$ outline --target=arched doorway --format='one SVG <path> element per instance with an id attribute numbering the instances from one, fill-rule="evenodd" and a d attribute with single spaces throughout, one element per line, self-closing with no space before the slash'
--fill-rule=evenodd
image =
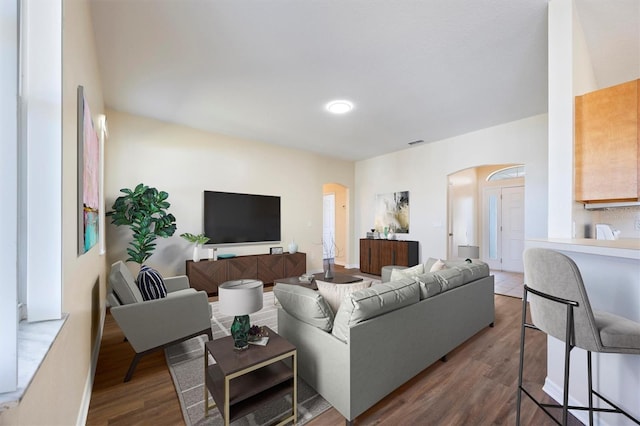
<path id="1" fill-rule="evenodd" d="M 323 251 L 323 258 L 333 258 L 336 264 L 344 266 L 347 265 L 347 255 L 349 252 L 349 246 L 348 231 L 349 227 L 348 188 L 338 183 L 328 183 L 323 185 L 323 233 L 322 237 Z"/>
<path id="2" fill-rule="evenodd" d="M 480 259 L 488 263 L 491 269 L 518 272 L 522 272 L 522 254 L 524 238 L 524 166 L 517 164 L 501 164 L 475 167 L 459 171 L 448 176 L 448 258 L 453 259 L 461 258 L 458 252 L 461 246 L 477 247 Z"/>

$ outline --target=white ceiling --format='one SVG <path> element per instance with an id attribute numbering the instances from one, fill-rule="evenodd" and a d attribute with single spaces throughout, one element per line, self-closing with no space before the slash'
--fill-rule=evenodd
<path id="1" fill-rule="evenodd" d="M 547 0 L 180 0 L 91 0 L 99 64 L 106 107 L 222 134 L 298 148 L 353 161 L 407 148 L 407 143 L 416 140 L 433 141 L 547 112 Z M 356 104 L 353 112 L 340 116 L 328 114 L 323 107 L 329 100 L 345 98 Z M 593 9 L 586 14 L 598 16 L 605 3 L 625 3 L 634 11 L 640 0 L 578 0 Z M 609 40 L 598 31 L 590 41 L 602 50 L 601 40 Z M 594 63 L 602 60 L 593 54 Z"/>

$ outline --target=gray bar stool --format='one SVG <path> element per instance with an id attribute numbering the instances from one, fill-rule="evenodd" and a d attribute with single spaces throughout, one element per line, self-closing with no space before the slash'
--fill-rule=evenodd
<path id="1" fill-rule="evenodd" d="M 640 355 L 640 323 L 609 313 L 592 310 L 579 269 L 572 259 L 558 252 L 539 248 L 532 248 L 525 251 L 524 256 L 525 277 L 527 282 L 524 288 L 517 401 L 517 424 L 520 425 L 520 412 L 522 392 L 528 397 L 558 424 L 567 425 L 568 409 L 589 410 L 589 424 L 593 425 L 593 411 L 620 413 L 639 425 L 639 421 L 593 389 L 591 352 L 633 354 Z M 563 404 L 544 404 L 537 401 L 523 386 L 523 371 L 525 332 L 527 328 L 541 331 L 565 342 Z M 589 407 L 568 406 L 570 352 L 575 346 L 587 351 L 587 366 L 589 394 Z M 593 408 L 593 394 L 606 403 L 613 408 Z M 562 408 L 562 423 L 558 422 L 547 408 Z M 526 322 L 527 302 L 529 297 L 532 323 Z"/>

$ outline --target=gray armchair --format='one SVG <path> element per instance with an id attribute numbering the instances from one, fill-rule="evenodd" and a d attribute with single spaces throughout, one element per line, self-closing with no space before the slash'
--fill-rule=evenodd
<path id="1" fill-rule="evenodd" d="M 211 341 L 213 339 L 211 325 L 211 311 L 206 292 L 190 288 L 188 278 L 184 276 L 164 278 L 168 297 L 155 300 L 144 301 L 132 275 L 128 268 L 121 260 L 112 265 L 109 277 L 110 287 L 107 297 L 111 307 L 111 313 L 136 353 L 126 374 L 124 381 L 129 381 L 141 357 L 151 352 L 206 333 Z"/>

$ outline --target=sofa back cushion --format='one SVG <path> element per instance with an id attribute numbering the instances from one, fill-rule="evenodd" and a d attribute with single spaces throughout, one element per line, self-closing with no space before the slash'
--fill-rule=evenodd
<path id="1" fill-rule="evenodd" d="M 278 301 L 284 310 L 291 315 L 301 321 L 326 331 L 331 331 L 333 326 L 334 316 L 333 312 L 320 293 L 308 288 L 296 285 L 277 283 L 274 288 L 274 293 Z"/>
<path id="2" fill-rule="evenodd" d="M 419 287 L 417 283 L 411 279 L 406 278 L 386 283 L 377 284 L 365 289 L 357 291 L 346 296 L 336 314 L 334 321 L 332 333 L 336 338 L 348 343 L 349 328 L 354 325 L 366 320 L 409 305 L 416 303 L 420 300 Z"/>
<path id="3" fill-rule="evenodd" d="M 463 262 L 447 262 L 447 268 L 432 272 L 427 272 L 415 276 L 414 278 L 418 283 L 420 287 L 420 298 L 425 299 L 440 293 L 482 278 L 489 276 L 489 268 L 487 264 L 479 261 L 473 263 Z"/>
<path id="4" fill-rule="evenodd" d="M 109 280 L 112 290 L 122 304 L 138 303 L 143 301 L 143 298 L 137 286 L 134 278 L 126 265 L 121 260 L 113 264 L 110 271 Z"/>
<path id="5" fill-rule="evenodd" d="M 319 292 L 331 308 L 335 315 L 346 295 L 362 289 L 370 287 L 372 282 L 371 280 L 365 280 L 353 283 L 343 284 L 338 284 L 319 280 L 315 280 Z"/>
<path id="6" fill-rule="evenodd" d="M 462 273 L 463 277 L 463 282 L 466 283 L 485 277 L 489 276 L 490 270 L 488 264 L 484 262 L 477 260 L 471 263 L 466 262 L 454 263 L 447 264 L 449 269 L 457 269 Z"/>

